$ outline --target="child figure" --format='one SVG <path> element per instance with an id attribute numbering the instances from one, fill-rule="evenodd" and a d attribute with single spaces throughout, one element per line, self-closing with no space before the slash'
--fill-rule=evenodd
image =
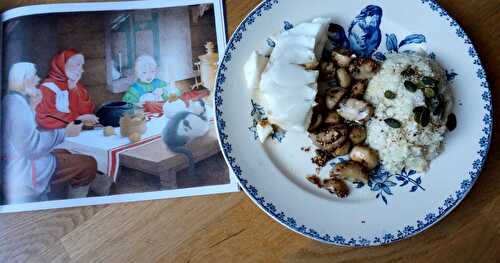
<path id="1" fill-rule="evenodd" d="M 158 71 L 158 67 L 154 58 L 148 55 L 143 55 L 138 57 L 135 63 L 135 72 L 137 79 L 135 83 L 131 85 L 129 89 L 123 97 L 123 101 L 142 107 L 145 101 L 161 101 L 174 100 L 183 93 L 177 88 L 168 86 L 166 82 L 156 78 Z"/>

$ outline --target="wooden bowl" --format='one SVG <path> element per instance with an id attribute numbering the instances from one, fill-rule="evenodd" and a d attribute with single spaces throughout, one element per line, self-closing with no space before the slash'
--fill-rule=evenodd
<path id="1" fill-rule="evenodd" d="M 96 124 L 94 122 L 90 121 L 83 121 L 82 131 L 83 130 L 93 130 Z"/>

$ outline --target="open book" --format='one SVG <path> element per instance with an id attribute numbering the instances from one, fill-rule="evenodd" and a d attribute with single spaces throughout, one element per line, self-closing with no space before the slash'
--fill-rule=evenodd
<path id="1" fill-rule="evenodd" d="M 223 5 L 221 0 L 175 1 L 144 1 L 39 5 L 11 9 L 2 14 L 1 37 L 1 88 L 2 151 L 0 212 L 7 212 L 156 199 L 237 191 L 238 187 L 235 178 L 230 174 L 220 150 L 214 124 L 214 115 L 212 102 L 217 64 L 226 42 Z"/>

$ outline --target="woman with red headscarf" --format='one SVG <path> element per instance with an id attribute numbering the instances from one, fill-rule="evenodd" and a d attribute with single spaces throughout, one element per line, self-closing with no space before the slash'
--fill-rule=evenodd
<path id="1" fill-rule="evenodd" d="M 83 73 L 84 57 L 83 55 L 74 50 L 66 50 L 57 54 L 53 59 L 51 63 L 51 68 L 48 77 L 41 83 L 40 88 L 43 97 L 36 109 L 36 119 L 39 126 L 46 129 L 53 129 L 62 128 L 67 125 L 62 120 L 69 123 L 75 120 L 88 121 L 97 123 L 98 119 L 93 113 L 95 106 L 91 100 L 85 87 L 79 82 Z"/>

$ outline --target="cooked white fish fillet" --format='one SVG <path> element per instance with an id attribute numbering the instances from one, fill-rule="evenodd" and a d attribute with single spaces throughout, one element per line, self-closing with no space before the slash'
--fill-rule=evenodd
<path id="1" fill-rule="evenodd" d="M 313 108 L 315 104 L 314 100 L 317 92 L 317 80 L 319 72 L 315 70 L 306 70 L 305 65 L 317 63 L 321 57 L 327 38 L 327 29 L 331 19 L 317 18 L 312 21 L 298 24 L 291 29 L 270 37 L 275 44 L 274 48 L 265 53 L 270 59 L 254 51 L 244 66 L 244 72 L 248 87 L 255 92 L 255 98 L 264 108 L 269 122 L 285 130 L 290 131 L 305 132 L 309 126 Z M 258 123 L 257 131 L 259 137 L 262 142 L 271 134 L 270 125 L 263 127 Z"/>
<path id="2" fill-rule="evenodd" d="M 321 56 L 327 40 L 327 30 L 331 19 L 327 18 L 320 18 L 322 17 L 314 19 L 312 22 L 301 23 L 295 26 L 291 29 L 285 32 L 286 33 L 294 35 L 301 35 L 306 36 L 313 37 L 316 41 L 314 48 L 314 51 L 318 60 Z"/>
<path id="3" fill-rule="evenodd" d="M 312 22 L 302 23 L 295 26 L 291 29 L 283 32 L 276 37 L 276 46 L 270 55 L 270 59 L 262 75 L 259 88 L 261 103 L 266 111 L 270 121 L 280 127 L 288 131 L 292 131 L 305 132 L 309 126 L 312 108 L 315 104 L 314 98 L 317 92 L 317 79 L 320 72 L 313 70 L 306 70 L 303 65 L 310 63 L 314 63 L 318 61 L 324 48 L 327 36 L 326 32 L 330 19 L 317 19 Z"/>
<path id="4" fill-rule="evenodd" d="M 300 65 L 311 63 L 317 61 L 316 56 L 314 52 L 314 48 L 316 44 L 315 38 L 307 36 L 285 35 L 280 38 L 277 42 L 275 47 L 272 52 L 270 57 L 270 61 L 275 62 L 279 62 L 283 63 L 285 62 Z"/>
<path id="5" fill-rule="evenodd" d="M 267 111 L 267 115 L 269 116 L 269 121 L 287 130 L 302 131 L 310 125 L 305 126 L 304 123 L 310 121 L 309 111 L 310 112 L 316 94 L 316 84 L 313 84 L 314 89 L 310 86 L 293 86 L 285 88 L 277 84 L 274 84 L 272 89 L 261 95 L 264 107 Z M 284 89 L 288 92 L 283 92 Z"/>
<path id="6" fill-rule="evenodd" d="M 309 84 L 316 83 L 318 76 L 319 72 L 311 70 L 305 70 L 304 67 L 298 65 L 286 63 L 274 63 L 271 67 L 267 67 L 266 71 L 262 75 L 260 85 L 260 89 L 261 93 L 266 91 L 269 87 L 267 86 L 273 82 L 283 86 L 285 89 L 289 86 L 300 86 Z"/>
<path id="7" fill-rule="evenodd" d="M 243 69 L 244 71 L 244 76 L 246 81 L 247 87 L 251 90 L 257 89 L 260 81 L 262 72 L 265 68 L 268 62 L 268 58 L 264 56 L 259 54 L 255 51 L 253 51 L 250 57 L 245 64 Z"/>

